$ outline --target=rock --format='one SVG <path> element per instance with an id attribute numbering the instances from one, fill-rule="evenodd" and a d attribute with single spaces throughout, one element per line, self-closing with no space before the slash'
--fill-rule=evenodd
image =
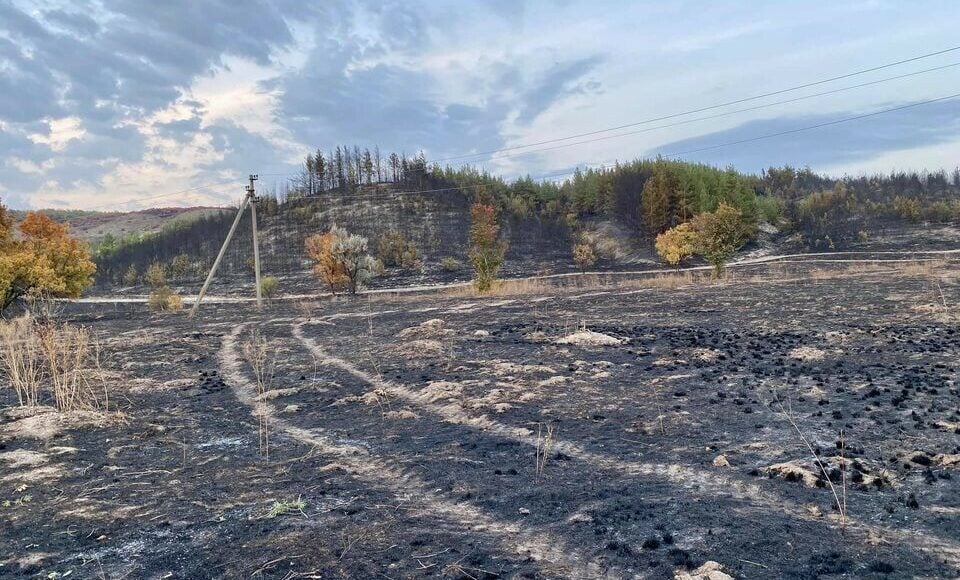
<path id="1" fill-rule="evenodd" d="M 724 572 L 722 566 L 718 563 L 714 561 L 707 561 L 697 569 L 690 571 L 681 570 L 675 571 L 674 580 L 733 580 L 732 576 Z"/>
<path id="2" fill-rule="evenodd" d="M 531 513 L 529 509 L 527 508 L 522 508 L 524 507 L 520 508 L 519 508 L 518 512 L 522 515 L 528 515 Z"/>
<path id="3" fill-rule="evenodd" d="M 473 336 L 475 337 L 482 338 L 487 337 L 489 336 L 489 332 L 485 330 L 477 330 L 473 332 Z"/>
<path id="4" fill-rule="evenodd" d="M 712 462 L 715 467 L 732 467 L 729 461 L 725 455 L 721 454 L 716 457 Z"/>

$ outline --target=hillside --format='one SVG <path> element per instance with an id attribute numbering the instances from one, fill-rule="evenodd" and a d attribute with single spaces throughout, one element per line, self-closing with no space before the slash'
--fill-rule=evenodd
<path id="1" fill-rule="evenodd" d="M 419 157 L 398 159 L 391 171 L 357 170 L 348 156 L 340 161 L 333 156 L 318 171 L 316 158 L 307 158 L 302 175 L 282 190 L 263 193 L 259 214 L 263 272 L 284 279 L 283 291 L 309 291 L 318 287 L 303 246 L 306 238 L 336 225 L 368 238 L 370 252 L 376 255 L 378 242 L 388 234 L 398 233 L 416 248 L 419 260 L 415 268 L 387 268 L 370 286 L 416 285 L 469 279 L 467 236 L 470 226 L 470 206 L 482 193 L 498 208 L 503 236 L 509 247 L 502 275 L 517 276 L 573 271 L 572 245 L 585 243 L 593 247 L 598 260 L 592 269 L 620 270 L 660 264 L 652 243 L 657 234 L 725 204 L 735 207 L 756 233 L 742 251 L 752 253 L 826 251 L 848 248 L 878 249 L 902 233 L 915 240 L 918 234 L 936 247 L 955 243 L 955 225 L 960 222 L 960 176 L 900 173 L 839 179 L 813 174 L 809 169 L 771 168 L 759 176 L 682 161 L 642 159 L 608 168 L 578 171 L 563 181 L 506 180 L 472 168 L 440 168 Z M 70 222 L 81 235 L 129 227 L 139 219 L 149 224 L 165 219 L 155 233 L 96 246 L 98 286 L 103 290 L 134 289 L 151 263 L 166 265 L 171 281 L 184 290 L 195 290 L 205 276 L 233 220 L 235 211 L 200 208 L 79 217 Z M 249 280 L 252 269 L 251 224 L 247 213 L 218 273 L 218 291 L 233 291 L 233 280 Z"/>
<path id="2" fill-rule="evenodd" d="M 197 207 L 181 208 L 151 208 L 128 212 L 104 212 L 73 210 L 57 210 L 53 209 L 37 210 L 46 214 L 56 221 L 68 223 L 72 235 L 86 241 L 96 244 L 109 237 L 122 238 L 130 234 L 152 234 L 177 223 L 185 223 L 198 218 L 220 213 L 224 209 L 213 207 Z M 27 212 L 18 210 L 10 212 L 18 223 Z"/>

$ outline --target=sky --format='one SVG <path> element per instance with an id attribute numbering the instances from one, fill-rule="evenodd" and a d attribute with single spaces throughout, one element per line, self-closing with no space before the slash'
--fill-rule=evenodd
<path id="1" fill-rule="evenodd" d="M 0 200 L 9 207 L 131 210 L 145 207 L 230 204 L 241 197 L 248 173 L 261 174 L 261 186 L 269 188 L 290 179 L 307 152 L 349 143 L 470 163 L 506 176 L 544 176 L 661 154 L 757 172 L 766 167 L 788 164 L 834 175 L 946 168 L 960 166 L 960 98 L 946 98 L 960 91 L 959 50 L 796 91 L 613 132 L 496 154 L 468 155 L 557 139 L 672 115 L 863 70 L 960 45 L 960 15 L 955 2 L 861 0 L 818 2 L 498 0 L 459 1 L 267 0 L 0 0 Z M 842 122 L 889 108 L 900 110 Z"/>

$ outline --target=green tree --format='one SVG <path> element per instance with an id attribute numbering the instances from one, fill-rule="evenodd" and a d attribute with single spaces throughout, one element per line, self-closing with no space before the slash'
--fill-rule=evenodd
<path id="1" fill-rule="evenodd" d="M 727 260 L 750 239 L 754 232 L 754 227 L 743 219 L 743 212 L 725 202 L 721 202 L 716 211 L 704 213 L 695 216 L 691 222 L 691 227 L 695 233 L 694 242 L 694 248 L 696 253 L 703 256 L 714 267 L 714 276 L 718 277 L 722 276 Z"/>
<path id="2" fill-rule="evenodd" d="M 669 169 L 665 163 L 658 163 L 651 178 L 645 184 L 641 196 L 640 212 L 644 224 L 651 235 L 656 235 L 673 226 L 676 189 L 677 184 Z"/>

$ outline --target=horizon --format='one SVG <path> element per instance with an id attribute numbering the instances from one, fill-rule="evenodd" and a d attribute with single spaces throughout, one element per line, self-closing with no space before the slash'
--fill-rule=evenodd
<path id="1" fill-rule="evenodd" d="M 828 94 L 812 88 L 786 95 L 797 99 L 739 113 L 726 107 L 722 115 L 585 142 L 484 156 L 472 163 L 505 178 L 543 175 L 691 149 L 682 159 L 758 174 L 762 168 L 790 165 L 834 178 L 905 171 L 953 171 L 960 159 L 960 98 L 943 99 L 960 80 L 960 52 L 947 51 L 955 41 L 954 6 L 947 2 L 924 2 L 922 8 L 882 2 L 753 5 L 736 3 L 710 6 L 619 3 L 601 12 L 586 2 L 484 3 L 463 7 L 435 1 L 417 7 L 344 0 L 319 8 L 256 1 L 223 21 L 219 3 L 203 2 L 172 9 L 130 4 L 85 6 L 52 1 L 38 6 L 18 0 L 0 0 L 0 61 L 6 66 L 6 98 L 0 100 L 0 146 L 6 169 L 0 200 L 13 209 L 131 210 L 230 204 L 240 196 L 248 173 L 261 173 L 265 189 L 290 177 L 306 153 L 346 143 L 412 153 L 422 150 L 434 160 L 513 148 L 674 114 L 827 79 L 940 51 L 945 53 L 825 84 Z M 741 141 L 819 124 L 822 128 L 750 143 Z M 890 113 L 838 124 L 838 120 L 901 107 Z M 219 22 L 213 31 L 200 30 L 194 22 Z M 544 28 L 543 22 L 578 23 Z M 150 198 L 169 193 L 162 203 Z"/>

